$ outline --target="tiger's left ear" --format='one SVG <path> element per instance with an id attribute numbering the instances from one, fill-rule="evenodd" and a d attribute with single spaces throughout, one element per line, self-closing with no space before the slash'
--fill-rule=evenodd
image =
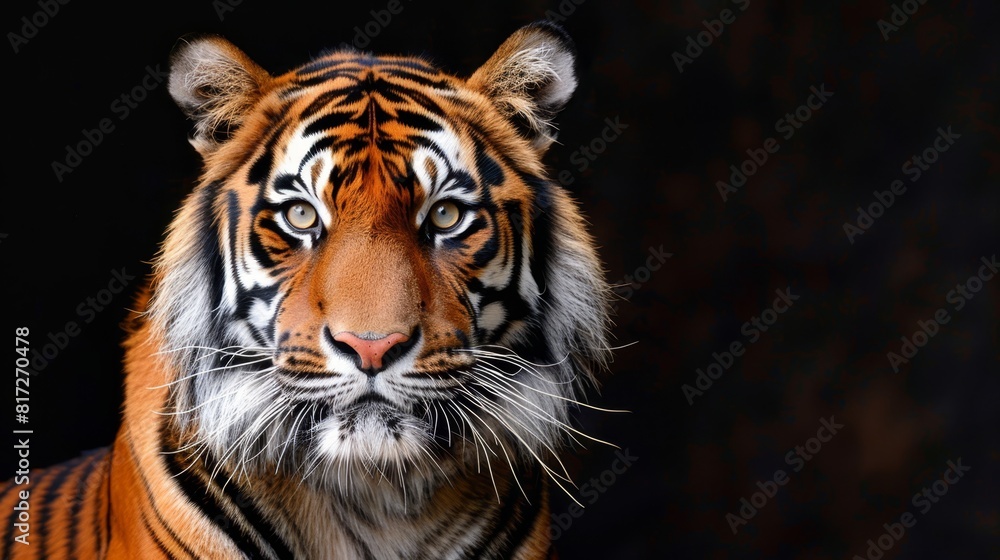
<path id="1" fill-rule="evenodd" d="M 218 36 L 207 35 L 184 40 L 173 52 L 170 62 L 169 91 L 174 100 L 195 124 L 190 141 L 203 157 L 209 155 L 241 125 L 245 117 L 260 98 L 263 91 L 271 81 L 271 76 L 232 43 Z"/>
<path id="2" fill-rule="evenodd" d="M 572 41 L 562 28 L 548 21 L 542 21 L 527 25 L 518 30 L 503 43 L 492 57 L 469 78 L 468 85 L 489 97 L 501 114 L 511 120 L 534 145 L 542 153 L 555 140 L 557 129 L 553 118 L 565 105 L 577 86 L 575 70 L 575 49 Z"/>

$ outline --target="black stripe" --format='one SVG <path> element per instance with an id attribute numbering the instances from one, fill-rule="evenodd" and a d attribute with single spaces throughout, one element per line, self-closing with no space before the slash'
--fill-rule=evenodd
<path id="1" fill-rule="evenodd" d="M 334 508 L 333 513 L 338 518 L 340 529 L 348 536 L 355 546 L 355 549 L 361 551 L 364 560 L 375 560 L 374 555 L 367 544 L 353 531 L 351 524 L 346 521 L 340 511 L 352 511 L 364 519 L 367 517 L 367 512 L 359 510 L 338 497 L 340 508 Z M 367 519 L 367 525 L 371 526 L 371 520 Z"/>
<path id="2" fill-rule="evenodd" d="M 281 212 L 284 207 L 276 207 L 262 200 L 250 212 L 254 214 L 258 214 L 263 211 L 268 210 L 272 213 L 271 217 L 266 217 L 259 219 L 255 219 L 255 227 L 269 231 L 279 238 L 289 247 L 300 247 L 302 243 L 301 239 L 285 231 L 278 225 L 274 216 Z M 278 264 L 270 255 L 274 254 L 280 254 L 288 249 L 273 249 L 265 247 L 259 236 L 252 232 L 251 241 L 251 253 L 265 268 L 272 268 Z"/>
<path id="3" fill-rule="evenodd" d="M 387 167 L 392 163 L 386 156 L 393 155 L 399 155 L 416 147 L 414 143 L 410 138 L 393 138 L 380 134 L 375 142 L 375 146 L 383 156 L 383 161 Z"/>
<path id="4" fill-rule="evenodd" d="M 219 240 L 214 227 L 215 220 L 213 208 L 217 195 L 221 187 L 221 183 L 215 182 L 208 185 L 202 189 L 198 202 L 196 218 L 198 231 L 204 232 L 200 240 L 199 252 L 204 262 L 201 272 L 209 278 L 205 279 L 211 288 L 211 299 L 213 307 L 221 304 L 223 296 L 223 284 L 221 280 L 223 261 L 220 249 Z M 215 314 L 211 314 L 212 332 L 218 332 L 217 318 Z"/>
<path id="5" fill-rule="evenodd" d="M 166 467 L 179 489 L 187 498 L 191 506 L 199 510 L 204 517 L 225 533 L 239 550 L 251 558 L 269 558 L 273 556 L 259 546 L 253 535 L 243 529 L 242 524 L 225 509 L 222 501 L 218 500 L 217 488 L 211 487 L 186 464 L 182 460 L 181 454 L 172 449 L 168 443 L 171 438 L 165 422 L 161 429 L 161 452 L 165 459 Z"/>
<path id="6" fill-rule="evenodd" d="M 515 552 L 520 548 L 530 535 L 534 528 L 541 510 L 542 500 L 540 473 L 536 470 L 535 471 L 532 483 L 525 491 L 531 499 L 527 502 L 521 501 L 517 518 L 513 521 L 514 526 L 510 527 L 503 541 L 506 546 L 499 551 L 499 556 L 505 558 L 513 557 Z"/>
<path id="7" fill-rule="evenodd" d="M 350 138 L 341 142 L 338 146 L 342 148 L 344 152 L 344 158 L 347 159 L 353 158 L 360 155 L 367 155 L 366 152 L 369 147 L 369 139 L 363 135 Z"/>
<path id="8" fill-rule="evenodd" d="M 273 157 L 272 152 L 273 146 L 268 145 L 263 152 L 254 162 L 249 170 L 247 180 L 251 184 L 263 185 L 270 173 L 273 163 Z"/>
<path id="9" fill-rule="evenodd" d="M 253 259 L 263 268 L 272 268 L 276 266 L 277 262 L 273 259 L 269 250 L 264 244 L 261 238 L 252 228 L 250 238 L 250 252 Z M 303 243 L 298 239 L 283 230 L 271 219 L 264 218 L 258 221 L 254 224 L 255 226 L 273 233 L 289 246 L 294 247 L 299 247 Z"/>
<path id="10" fill-rule="evenodd" d="M 114 446 L 109 448 L 105 465 L 101 475 L 102 479 L 100 483 L 106 485 L 106 493 L 102 501 L 97 498 L 94 513 L 93 526 L 95 538 L 95 556 L 100 558 L 107 552 L 106 547 L 110 540 L 111 514 L 111 488 L 110 475 L 114 452 Z M 101 507 L 102 503 L 105 509 L 105 514 L 102 520 L 101 511 Z"/>
<path id="11" fill-rule="evenodd" d="M 268 178 L 270 174 L 273 163 L 273 156 L 277 143 L 287 126 L 287 123 L 282 123 L 271 132 L 266 142 L 262 153 L 254 162 L 249 170 L 247 179 L 249 183 L 254 184 L 263 185 Z"/>
<path id="12" fill-rule="evenodd" d="M 278 294 L 278 285 L 256 287 L 248 290 L 239 290 L 235 300 L 236 308 L 233 313 L 234 316 L 240 319 L 246 320 L 249 316 L 255 301 L 260 300 L 270 304 Z M 225 361 L 226 364 L 238 363 L 228 358 Z M 256 361 L 253 359 L 246 361 Z"/>
<path id="13" fill-rule="evenodd" d="M 303 166 L 312 158 L 324 150 L 329 148 L 335 144 L 335 137 L 324 137 L 312 145 L 309 150 L 305 155 L 300 163 L 299 172 L 301 173 Z"/>
<path id="14" fill-rule="evenodd" d="M 328 58 L 321 59 L 312 61 L 295 70 L 297 75 L 302 76 L 318 72 L 325 71 L 325 74 L 331 74 L 333 70 L 348 64 L 343 60 L 335 60 Z M 331 55 L 336 54 L 336 51 L 328 53 Z"/>
<path id="15" fill-rule="evenodd" d="M 454 87 L 444 78 L 421 75 L 416 73 L 400 69 L 401 70 L 393 70 L 386 73 L 396 78 L 400 78 L 405 80 L 414 82 L 421 86 L 448 91 L 452 91 Z"/>
<path id="16" fill-rule="evenodd" d="M 295 84 L 301 88 L 307 88 L 325 83 L 340 77 L 356 78 L 357 73 L 362 69 L 355 67 L 346 69 L 337 69 L 332 71 L 320 73 L 307 78 L 297 78 Z"/>
<path id="17" fill-rule="evenodd" d="M 401 109 L 397 111 L 397 115 L 396 120 L 401 123 L 409 127 L 423 131 L 437 131 L 443 129 L 439 123 L 428 117 L 415 112 Z"/>
<path id="18" fill-rule="evenodd" d="M 438 102 L 420 91 L 412 89 L 400 89 L 396 91 L 402 96 L 406 98 L 412 103 L 431 113 L 440 117 L 445 118 L 445 112 Z"/>
<path id="19" fill-rule="evenodd" d="M 474 253 L 470 267 L 474 270 L 482 269 L 496 257 L 500 249 L 500 246 L 496 230 L 494 227 L 494 234 Z M 467 238 L 487 227 L 486 219 L 478 218 L 462 233 L 461 238 Z M 513 278 L 512 281 L 517 281 Z"/>
<path id="20" fill-rule="evenodd" d="M 519 292 L 521 275 L 524 257 L 523 242 L 523 223 L 519 203 L 513 201 L 505 204 L 504 212 L 512 217 L 510 221 L 512 233 L 511 248 L 513 252 L 511 267 L 511 283 L 501 289 L 484 288 L 481 293 L 482 297 L 480 304 L 481 308 L 496 301 L 503 303 L 506 313 L 506 319 L 505 324 L 509 326 L 511 322 L 523 319 L 529 316 L 531 309 L 527 302 L 522 298 Z M 507 331 L 505 329 L 495 334 L 501 336 Z"/>
<path id="21" fill-rule="evenodd" d="M 465 243 L 467 239 L 487 227 L 487 221 L 482 217 L 476 217 L 466 229 L 459 233 L 441 240 L 442 249 L 451 250 L 461 250 L 469 248 L 469 244 Z M 489 251 L 490 243 L 496 243 L 495 238 L 491 237 L 487 243 L 485 250 Z M 474 256 L 473 262 L 470 268 L 479 268 L 472 266 L 478 262 Z"/>
<path id="22" fill-rule="evenodd" d="M 334 166 L 330 173 L 328 180 L 331 186 L 329 201 L 332 208 L 337 208 L 336 201 L 339 193 L 344 184 L 348 181 L 349 177 L 342 166 Z M 343 210 L 343 202 L 338 209 Z"/>
<path id="23" fill-rule="evenodd" d="M 28 501 L 30 505 L 31 500 L 30 493 L 35 486 L 39 486 L 53 471 L 54 467 L 50 467 L 30 476 L 27 484 L 16 484 L 12 481 L 3 491 L 4 496 L 8 491 L 19 496 L 14 499 L 14 505 L 21 501 L 20 494 L 21 491 L 16 488 L 19 486 L 25 486 L 24 490 L 28 490 L 29 494 Z M 7 527 L 4 531 L 3 542 L 0 542 L 0 546 L 15 546 L 13 537 L 18 536 L 19 531 L 14 528 L 14 524 L 18 522 L 17 518 L 18 510 L 11 508 L 10 517 L 7 522 Z M 30 537 L 29 543 L 37 542 L 36 538 Z M 31 510 L 29 509 L 27 514 L 31 515 Z M 30 480 L 34 477 L 34 483 Z M 31 524 L 31 518 L 27 521 Z M 43 540 L 46 537 L 42 535 Z"/>
<path id="24" fill-rule="evenodd" d="M 302 134 L 304 136 L 308 136 L 317 133 L 335 129 L 340 127 L 356 118 L 356 115 L 351 111 L 344 111 L 340 112 L 332 112 L 318 118 L 308 125 L 307 125 Z"/>
<path id="25" fill-rule="evenodd" d="M 531 242 L 530 270 L 542 294 L 543 301 L 550 299 L 546 285 L 547 272 L 545 268 L 553 251 L 553 221 L 550 212 L 554 204 L 552 188 L 556 188 L 551 183 L 531 176 L 526 175 L 521 177 L 534 191 L 535 202 L 530 216 L 533 234 Z"/>
<path id="26" fill-rule="evenodd" d="M 86 462 L 80 467 L 83 471 L 77 484 L 76 490 L 71 498 L 72 502 L 69 514 L 69 523 L 67 528 L 68 534 L 67 538 L 68 550 L 70 554 L 75 554 L 78 546 L 78 530 L 80 523 L 80 512 L 87 498 L 87 490 L 91 482 L 91 477 L 97 465 L 101 463 L 106 454 L 106 449 L 88 456 Z"/>
<path id="27" fill-rule="evenodd" d="M 477 154 L 476 159 L 476 165 L 482 187 L 489 187 L 503 184 L 505 180 L 505 175 L 503 170 L 497 161 L 488 154 L 483 144 L 474 139 L 474 147 Z"/>
<path id="28" fill-rule="evenodd" d="M 443 161 L 445 165 L 450 167 L 449 157 L 446 152 L 436 143 L 426 137 L 417 135 L 412 138 L 415 146 L 424 148 L 429 150 L 439 157 Z M 452 170 L 449 168 L 446 173 L 461 173 L 461 170 Z M 444 171 L 439 170 L 439 174 Z"/>
<path id="29" fill-rule="evenodd" d="M 235 482 L 223 486 L 222 490 L 232 501 L 236 507 L 251 526 L 270 547 L 279 558 L 290 558 L 294 556 L 288 544 L 278 533 L 274 526 L 264 518 L 263 514 L 254 503 L 252 499 L 241 490 Z"/>
<path id="30" fill-rule="evenodd" d="M 233 281 L 239 284 L 239 278 L 240 278 L 238 266 L 239 256 L 235 252 L 239 245 L 237 242 L 237 236 L 240 213 L 238 195 L 233 191 L 227 192 L 227 211 L 228 231 L 226 232 L 228 244 L 230 261 L 228 264 Z"/>
<path id="31" fill-rule="evenodd" d="M 201 272 L 210 292 L 209 296 L 213 309 L 220 307 L 224 296 L 224 262 L 220 248 L 222 232 L 217 232 L 214 205 L 221 188 L 221 182 L 214 182 L 206 185 L 198 191 L 197 208 L 195 215 L 197 230 L 201 232 L 197 249 Z M 171 388 L 171 396 L 175 395 L 177 391 L 183 391 L 185 402 L 195 402 L 194 383 L 185 383 L 181 386 Z M 209 331 L 214 334 L 221 332 L 217 313 L 210 313 L 202 320 L 209 325 Z M 185 367 L 198 367 L 195 363 L 188 362 Z M 211 341 L 205 340 L 204 344 L 211 346 Z"/>
<path id="32" fill-rule="evenodd" d="M 272 183 L 273 191 L 276 193 L 282 193 L 287 192 L 295 195 L 299 195 L 305 190 L 303 186 L 300 185 L 298 177 L 291 174 L 283 174 L 275 177 Z M 258 201 L 258 206 L 262 205 Z M 269 207 L 273 205 L 267 204 Z"/>
<path id="33" fill-rule="evenodd" d="M 528 313 L 528 307 L 521 297 L 519 290 L 523 267 L 525 263 L 524 246 L 524 224 L 519 202 L 513 201 L 504 204 L 504 213 L 510 217 L 511 241 L 513 253 L 511 267 L 511 283 L 507 286 L 508 296 L 508 313 L 512 311 L 510 303 L 515 302 L 514 307 L 518 313 L 512 316 L 508 315 L 508 322 L 525 317 Z"/>
<path id="34" fill-rule="evenodd" d="M 149 521 L 145 511 L 140 511 L 140 515 L 142 523 L 147 533 L 153 540 L 162 555 L 172 560 L 176 560 L 176 557 L 167 549 L 162 541 L 158 538 Z"/>
<path id="35" fill-rule="evenodd" d="M 466 556 L 470 558 L 480 558 L 485 556 L 488 548 L 502 538 L 507 531 L 509 526 L 514 519 L 519 505 L 523 498 L 520 494 L 521 488 L 511 479 L 502 501 L 502 507 L 491 520 L 490 526 L 491 530 L 480 538 L 477 547 Z M 510 557 L 508 554 L 500 557 Z"/>
<path id="36" fill-rule="evenodd" d="M 456 191 L 465 194 L 471 194 L 477 191 L 479 187 L 476 184 L 471 175 L 461 170 L 454 170 L 443 183 L 449 183 L 445 191 L 441 192 L 441 196 L 447 196 Z M 493 208 L 493 200 L 489 191 L 484 190 L 482 193 L 482 201 L 480 204 L 486 204 Z"/>
<path id="37" fill-rule="evenodd" d="M 141 464 L 140 459 L 135 449 L 133 440 L 129 434 L 126 437 L 134 466 L 142 484 L 149 505 L 159 523 L 171 537 L 184 551 L 187 554 L 193 558 L 197 558 L 197 556 L 176 533 L 168 522 L 164 518 L 155 503 L 152 490 Z"/>
<path id="38" fill-rule="evenodd" d="M 36 542 L 39 548 L 38 554 L 40 558 L 48 558 L 48 542 L 58 533 L 50 533 L 54 526 L 49 517 L 52 503 L 62 498 L 59 492 L 69 476 L 74 473 L 79 465 L 79 460 L 75 460 L 52 467 L 56 474 L 53 481 L 45 490 L 41 498 L 41 504 L 34 527 L 38 528 L 39 537 Z"/>

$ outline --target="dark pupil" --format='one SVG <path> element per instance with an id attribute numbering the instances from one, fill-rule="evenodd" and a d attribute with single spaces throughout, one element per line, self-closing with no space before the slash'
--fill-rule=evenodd
<path id="1" fill-rule="evenodd" d="M 304 207 L 301 205 L 297 205 L 293 207 L 293 211 L 301 217 L 305 214 Z"/>

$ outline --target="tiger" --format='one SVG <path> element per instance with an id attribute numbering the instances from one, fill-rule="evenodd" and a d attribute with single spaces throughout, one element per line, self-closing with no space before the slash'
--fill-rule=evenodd
<path id="1" fill-rule="evenodd" d="M 4 558 L 361 559 L 555 558 L 549 523 L 551 492 L 571 492 L 573 480 L 560 457 L 586 437 L 573 417 L 611 361 L 609 288 L 593 234 L 576 199 L 550 177 L 542 158 L 557 137 L 556 117 L 578 85 L 574 42 L 558 24 L 535 21 L 515 30 L 480 67 L 465 78 L 445 71 L 423 56 L 377 55 L 347 46 L 325 51 L 285 74 L 272 75 L 221 35 L 182 37 L 171 52 L 168 91 L 193 126 L 189 140 L 201 158 L 201 173 L 168 225 L 124 328 L 124 395 L 120 428 L 110 446 L 32 473 L 30 482 L 31 534 L 19 536 L 14 526 L 25 486 L 8 481 L 0 500 L 2 511 L 14 513 L 0 544 Z"/>

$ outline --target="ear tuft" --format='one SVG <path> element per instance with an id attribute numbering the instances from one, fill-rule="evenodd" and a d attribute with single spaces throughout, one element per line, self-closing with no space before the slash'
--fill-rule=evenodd
<path id="1" fill-rule="evenodd" d="M 523 134 L 530 139 L 539 151 L 544 151 L 556 138 L 554 117 L 568 102 L 577 85 L 575 69 L 575 48 L 572 41 L 562 28 L 548 20 L 525 25 L 508 38 L 491 58 L 470 77 L 468 84 L 489 97 L 500 112 L 517 125 Z"/>
<path id="2" fill-rule="evenodd" d="M 175 101 L 189 117 L 195 121 L 191 142 L 203 156 L 210 153 L 239 127 L 246 115 L 254 105 L 271 79 L 270 75 L 230 42 L 220 37 L 208 35 L 183 40 L 175 49 L 171 57 L 169 84 L 169 91 Z"/>

